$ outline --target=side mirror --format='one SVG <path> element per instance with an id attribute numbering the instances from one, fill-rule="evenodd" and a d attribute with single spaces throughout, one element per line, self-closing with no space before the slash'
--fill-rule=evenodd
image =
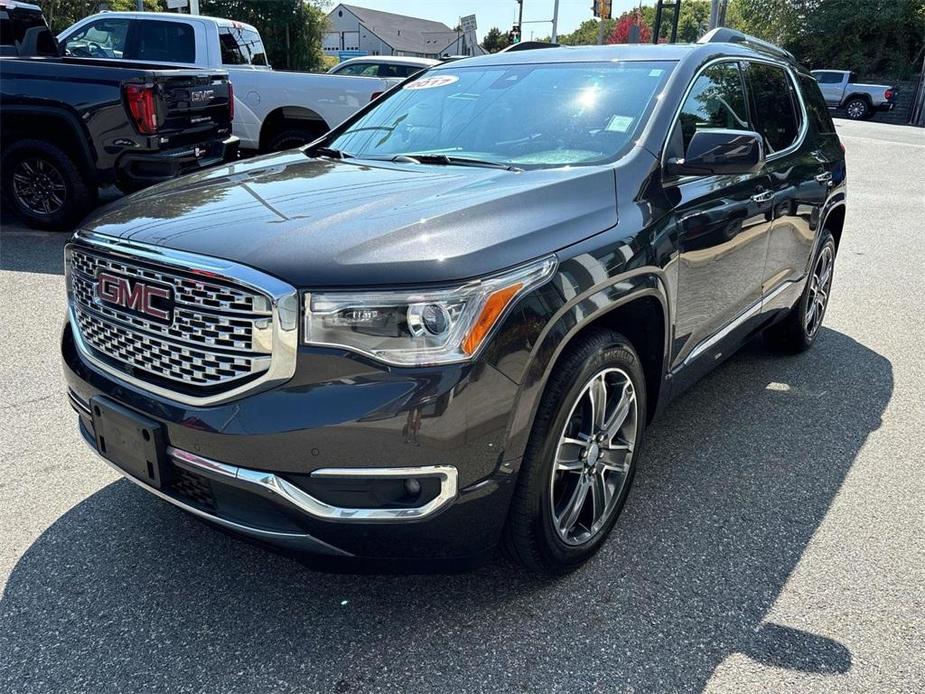
<path id="1" fill-rule="evenodd" d="M 765 160 L 762 137 L 756 132 L 724 129 L 701 129 L 694 133 L 683 159 L 675 158 L 669 159 L 666 164 L 666 169 L 669 174 L 678 176 L 723 174 L 736 175 L 755 173 L 764 166 Z"/>

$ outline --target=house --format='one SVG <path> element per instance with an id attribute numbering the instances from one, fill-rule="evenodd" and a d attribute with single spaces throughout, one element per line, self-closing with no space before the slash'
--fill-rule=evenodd
<path id="1" fill-rule="evenodd" d="M 327 16 L 328 25 L 322 44 L 324 52 L 329 55 L 349 54 L 360 55 L 389 55 L 434 58 L 450 55 L 480 55 L 485 52 L 478 44 L 473 33 L 469 34 L 455 30 L 440 22 L 422 19 L 340 3 Z"/>

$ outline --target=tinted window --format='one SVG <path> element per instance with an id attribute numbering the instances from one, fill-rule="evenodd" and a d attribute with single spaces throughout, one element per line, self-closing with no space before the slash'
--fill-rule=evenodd
<path id="1" fill-rule="evenodd" d="M 840 73 L 828 72 L 817 72 L 813 75 L 820 84 L 839 84 L 842 80 L 842 76 Z"/>
<path id="2" fill-rule="evenodd" d="M 405 78 L 417 73 L 424 69 L 422 66 L 407 65 L 383 64 L 379 66 L 378 76 L 385 78 Z"/>
<path id="3" fill-rule="evenodd" d="M 379 102 L 331 142 L 330 146 L 358 156 L 390 158 L 398 154 L 437 153 L 523 166 L 557 166 L 613 160 L 632 145 L 632 139 L 674 66 L 671 62 L 628 62 L 464 66 L 430 71 Z"/>
<path id="4" fill-rule="evenodd" d="M 815 131 L 823 133 L 831 133 L 835 132 L 834 124 L 830 115 L 823 96 L 816 81 L 808 76 L 800 75 L 799 81 L 810 124 Z"/>
<path id="5" fill-rule="evenodd" d="M 800 122 L 797 113 L 795 90 L 788 75 L 784 69 L 773 65 L 758 63 L 749 63 L 747 72 L 756 130 L 763 135 L 767 152 L 771 154 L 789 147 L 795 141 L 799 131 Z"/>
<path id="6" fill-rule="evenodd" d="M 129 19 L 107 19 L 103 18 L 90 23 L 69 36 L 66 40 L 63 47 L 66 55 L 85 57 L 113 59 L 120 59 L 126 57 L 124 53 L 129 26 Z"/>
<path id="7" fill-rule="evenodd" d="M 751 130 L 748 121 L 745 94 L 740 71 L 737 63 L 719 63 L 706 69 L 695 81 L 682 107 L 679 116 L 684 152 L 697 129 L 712 128 L 721 128 L 739 130 Z"/>
<path id="8" fill-rule="evenodd" d="M 135 50 L 130 57 L 136 60 L 157 62 L 186 63 L 195 63 L 195 40 L 193 27 L 184 23 L 165 21 L 149 21 L 145 20 L 138 22 L 138 33 L 135 40 L 136 46 Z"/>
<path id="9" fill-rule="evenodd" d="M 373 77 L 377 76 L 379 65 L 368 63 L 354 63 L 345 66 L 341 69 L 337 70 L 336 74 L 340 75 L 355 76 L 364 76 Z"/>
<path id="10" fill-rule="evenodd" d="M 219 27 L 219 37 L 222 63 L 226 65 L 257 65 L 264 66 L 268 65 L 265 49 L 258 33 L 254 30 L 238 27 Z"/>

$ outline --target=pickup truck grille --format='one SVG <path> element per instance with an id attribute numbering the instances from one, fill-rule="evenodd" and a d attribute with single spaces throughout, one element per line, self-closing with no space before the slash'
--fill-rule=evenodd
<path id="1" fill-rule="evenodd" d="M 273 304 L 269 296 L 253 289 L 210 276 L 197 276 L 195 270 L 159 264 L 72 244 L 68 254 L 68 283 L 73 325 L 83 344 L 108 366 L 139 380 L 157 384 L 184 395 L 213 394 L 227 390 L 260 377 L 271 368 L 274 324 Z M 151 311 L 144 297 L 144 287 L 156 287 L 160 291 L 158 310 Z M 107 277 L 106 290 L 100 276 Z"/>

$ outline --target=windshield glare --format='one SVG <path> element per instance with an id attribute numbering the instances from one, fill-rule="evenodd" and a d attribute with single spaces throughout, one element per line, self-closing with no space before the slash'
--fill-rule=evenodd
<path id="1" fill-rule="evenodd" d="M 559 166 L 602 162 L 617 158 L 624 152 L 670 73 L 674 63 L 630 61 L 624 62 L 515 65 L 454 68 L 431 70 L 401 88 L 327 144 L 357 158 L 389 158 L 399 155 L 437 153 L 520 166 Z"/>

